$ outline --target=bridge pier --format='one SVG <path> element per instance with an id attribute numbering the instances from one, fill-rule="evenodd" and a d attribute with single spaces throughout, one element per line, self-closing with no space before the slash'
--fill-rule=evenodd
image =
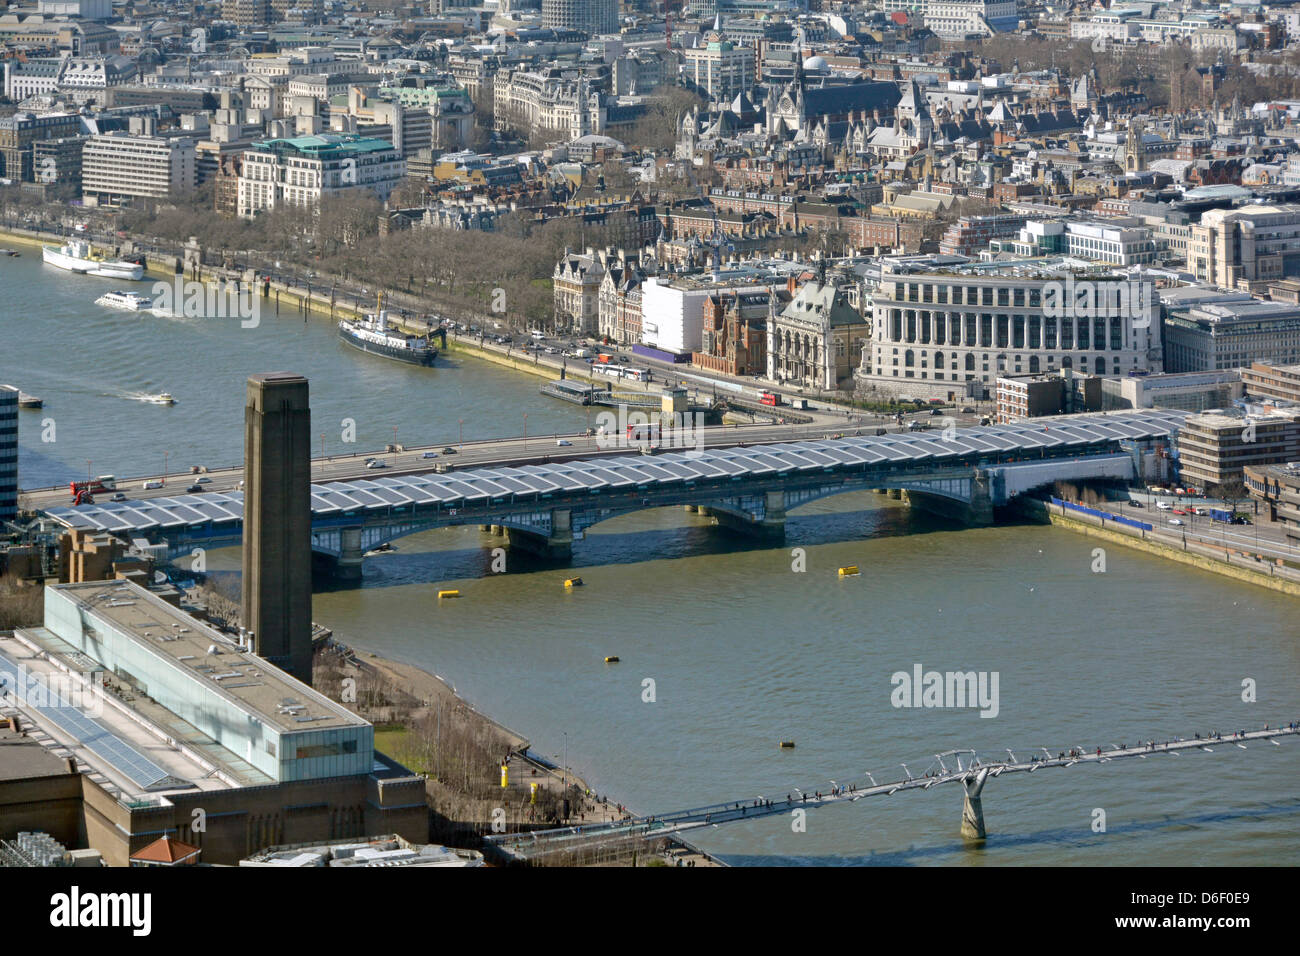
<path id="1" fill-rule="evenodd" d="M 340 532 L 340 556 L 335 560 L 331 569 L 331 576 L 338 582 L 359 582 L 363 575 L 362 527 L 344 527 Z"/>
<path id="2" fill-rule="evenodd" d="M 766 540 L 779 541 L 784 539 L 786 518 L 783 491 L 770 491 L 765 493 L 764 517 L 756 519 L 748 515 L 715 507 L 707 509 L 700 507 L 700 513 L 711 515 L 719 527 L 738 532 L 747 536 Z"/>
<path id="3" fill-rule="evenodd" d="M 551 513 L 551 532 L 546 534 L 511 527 L 493 526 L 502 530 L 507 538 L 507 543 L 510 547 L 546 560 L 557 561 L 568 561 L 572 556 L 573 535 L 570 509 L 553 509 Z"/>
<path id="4" fill-rule="evenodd" d="M 963 781 L 964 795 L 960 833 L 963 838 L 971 842 L 984 842 L 987 835 L 982 810 L 981 794 L 988 777 L 988 769 L 980 771 L 973 780 L 969 778 Z"/>
<path id="5" fill-rule="evenodd" d="M 994 524 L 994 513 L 988 473 L 978 470 L 970 481 L 970 501 L 963 501 L 943 495 L 912 489 L 904 490 L 890 489 L 890 497 L 897 495 L 911 506 L 930 513 L 957 521 L 969 527 L 984 527 Z"/>

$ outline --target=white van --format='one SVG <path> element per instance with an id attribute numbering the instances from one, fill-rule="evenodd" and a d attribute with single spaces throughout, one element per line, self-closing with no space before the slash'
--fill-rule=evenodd
<path id="1" fill-rule="evenodd" d="M 164 483 L 160 480 L 147 480 L 142 485 L 142 490 L 152 490 L 161 489 Z"/>
<path id="2" fill-rule="evenodd" d="M 1156 504 L 1156 508 L 1163 511 L 1167 511 L 1172 510 L 1172 505 L 1166 502 L 1161 501 Z"/>

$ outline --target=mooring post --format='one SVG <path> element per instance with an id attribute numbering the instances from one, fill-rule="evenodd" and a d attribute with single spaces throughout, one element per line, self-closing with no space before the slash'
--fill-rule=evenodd
<path id="1" fill-rule="evenodd" d="M 983 768 L 972 778 L 968 776 L 963 780 L 964 798 L 960 832 L 962 837 L 971 842 L 983 842 L 986 838 L 986 831 L 982 812 L 981 793 L 989 773 L 988 768 Z"/>

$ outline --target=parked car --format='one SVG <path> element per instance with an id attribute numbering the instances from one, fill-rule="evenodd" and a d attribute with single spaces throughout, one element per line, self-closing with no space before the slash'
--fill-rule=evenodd
<path id="1" fill-rule="evenodd" d="M 943 410 L 940 408 L 932 408 L 930 412 L 930 416 L 939 416 L 943 414 Z"/>

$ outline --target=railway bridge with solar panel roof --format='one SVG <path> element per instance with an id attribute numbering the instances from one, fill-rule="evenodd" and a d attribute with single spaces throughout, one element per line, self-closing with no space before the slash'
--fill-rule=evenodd
<path id="1" fill-rule="evenodd" d="M 992 523 L 995 507 L 1008 505 L 1019 495 L 1063 481 L 1144 479 L 1187 413 L 1169 410 L 1143 410 L 1102 415 L 1074 416 L 987 427 L 792 441 L 639 454 L 615 453 L 571 461 L 473 467 L 460 470 L 331 481 L 311 485 L 312 550 L 330 561 L 339 578 L 359 578 L 364 552 L 406 535 L 445 526 L 476 524 L 503 534 L 512 547 L 552 559 L 566 559 L 589 528 L 606 519 L 650 508 L 682 506 L 711 515 L 719 525 L 746 534 L 779 540 L 790 510 L 845 491 L 883 490 L 972 526 Z M 46 509 L 44 513 L 69 527 L 88 527 L 123 537 L 165 544 L 171 558 L 196 549 L 239 545 L 242 533 L 243 494 L 234 490 Z"/>

